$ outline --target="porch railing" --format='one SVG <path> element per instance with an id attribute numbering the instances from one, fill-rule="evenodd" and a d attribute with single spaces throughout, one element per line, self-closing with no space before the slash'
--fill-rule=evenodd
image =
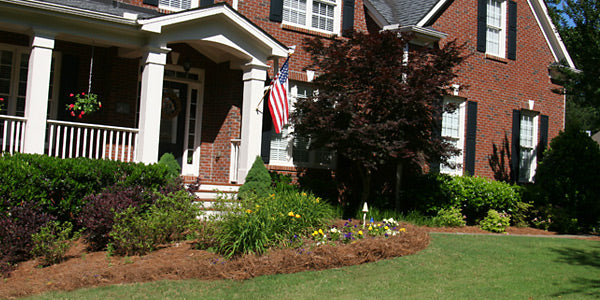
<path id="1" fill-rule="evenodd" d="M 24 138 L 25 128 L 27 119 L 22 117 L 9 116 L 5 115 L 0 115 L 0 140 L 1 152 L 8 152 L 12 154 L 16 152 L 23 152 Z"/>
<path id="2" fill-rule="evenodd" d="M 238 163 L 241 139 L 232 139 L 231 142 L 231 148 L 230 169 L 230 182 L 233 183 L 237 183 L 238 181 Z"/>
<path id="3" fill-rule="evenodd" d="M 139 130 L 135 128 L 130 128 L 71 122 L 48 120 L 47 146 L 47 155 L 64 158 L 84 157 L 96 159 L 104 159 L 126 161 L 137 161 L 135 151 L 137 144 Z"/>

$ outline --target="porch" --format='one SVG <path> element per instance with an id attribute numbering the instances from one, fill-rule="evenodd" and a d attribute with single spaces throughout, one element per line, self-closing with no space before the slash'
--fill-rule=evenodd
<path id="1" fill-rule="evenodd" d="M 255 157 L 260 154 L 262 114 L 256 109 L 262 97 L 270 61 L 287 56 L 287 49 L 228 6 L 223 5 L 142 19 L 128 15 L 99 16 L 78 8 L 62 11 L 55 3 L 29 7 L 26 1 L 0 1 L 0 58 L 3 69 L 0 79 L 8 83 L 0 86 L 0 95 L 6 105 L 0 112 L 0 147 L 2 152 L 38 153 L 62 158 L 81 157 L 150 163 L 155 163 L 163 153 L 172 153 L 182 165 L 182 176 L 218 183 L 242 183 Z M 103 109 L 82 119 L 69 116 L 66 109 L 69 93 L 83 91 L 97 93 Z M 38 20 L 36 26 L 24 26 L 20 20 Z M 65 24 L 57 25 L 56 18 Z"/>

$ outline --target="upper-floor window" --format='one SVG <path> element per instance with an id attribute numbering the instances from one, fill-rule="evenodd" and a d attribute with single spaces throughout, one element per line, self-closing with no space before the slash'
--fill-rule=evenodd
<path id="1" fill-rule="evenodd" d="M 446 106 L 451 103 L 455 105 L 456 109 L 451 112 L 444 112 L 442 119 L 442 131 L 441 135 L 457 149 L 462 150 L 459 154 L 452 156 L 448 161 L 449 165 L 442 164 L 440 167 L 440 172 L 443 173 L 455 175 L 462 175 L 463 167 L 464 134 L 465 114 L 465 100 L 452 99 L 448 98 L 444 101 Z"/>
<path id="2" fill-rule="evenodd" d="M 198 5 L 198 0 L 160 0 L 159 3 L 159 7 L 163 9 L 171 10 L 176 11 L 188 9 L 197 7 Z"/>
<path id="3" fill-rule="evenodd" d="M 520 151 L 519 168 L 519 182 L 528 182 L 532 181 L 535 172 L 536 160 L 537 134 L 537 115 L 530 112 L 521 112 L 520 121 L 519 144 Z"/>
<path id="4" fill-rule="evenodd" d="M 339 0 L 284 0 L 283 5 L 283 21 L 294 25 L 331 33 L 336 33 L 340 31 L 339 26 L 341 14 Z"/>
<path id="5" fill-rule="evenodd" d="M 486 53 L 488 53 L 500 57 L 504 57 L 505 50 L 506 30 L 506 1 L 498 0 L 487 0 L 487 16 Z"/>

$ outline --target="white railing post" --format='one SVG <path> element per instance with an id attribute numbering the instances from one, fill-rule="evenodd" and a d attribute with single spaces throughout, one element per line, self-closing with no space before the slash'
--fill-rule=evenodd
<path id="1" fill-rule="evenodd" d="M 20 117 L 10 116 L 4 115 L 0 115 L 0 125 L 2 128 L 0 138 L 0 152 L 8 152 L 13 155 L 16 152 L 23 152 L 24 148 L 24 139 L 26 128 L 26 118 Z"/>

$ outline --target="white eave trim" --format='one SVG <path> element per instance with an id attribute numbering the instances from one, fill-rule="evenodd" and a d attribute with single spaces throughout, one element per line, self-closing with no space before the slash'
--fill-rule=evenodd
<path id="1" fill-rule="evenodd" d="M 236 12 L 231 10 L 228 6 L 220 5 L 221 6 L 216 6 L 179 12 L 153 18 L 149 19 L 141 19 L 137 21 L 141 26 L 141 30 L 144 31 L 154 33 L 161 33 L 163 28 L 174 24 L 178 24 L 221 14 L 254 37 L 267 45 L 272 51 L 271 55 L 278 57 L 287 57 L 288 53 L 288 49 L 280 44 L 272 38 L 259 29 L 253 24 L 249 22 Z"/>
<path id="2" fill-rule="evenodd" d="M 423 27 L 415 26 L 401 26 L 398 24 L 391 25 L 383 26 L 383 30 L 386 30 L 402 32 L 410 32 L 438 40 L 445 38 L 447 34 L 438 31 Z"/>
<path id="3" fill-rule="evenodd" d="M 433 18 L 449 0 L 440 0 L 416 25 L 420 27 L 422 27 L 429 23 Z"/>
<path id="4" fill-rule="evenodd" d="M 576 68 L 561 38 L 548 13 L 545 3 L 541 0 L 529 0 L 527 1 L 534 14 L 537 22 L 556 61 L 562 62 L 563 58 L 571 69 L 576 69 Z"/>
<path id="5" fill-rule="evenodd" d="M 51 3 L 34 0 L 0 0 L 0 3 L 6 3 L 18 6 L 31 8 L 68 15 L 76 16 L 93 19 L 110 22 L 127 25 L 137 25 L 136 21 L 129 18 L 117 16 L 109 14 L 93 11 Z"/>

